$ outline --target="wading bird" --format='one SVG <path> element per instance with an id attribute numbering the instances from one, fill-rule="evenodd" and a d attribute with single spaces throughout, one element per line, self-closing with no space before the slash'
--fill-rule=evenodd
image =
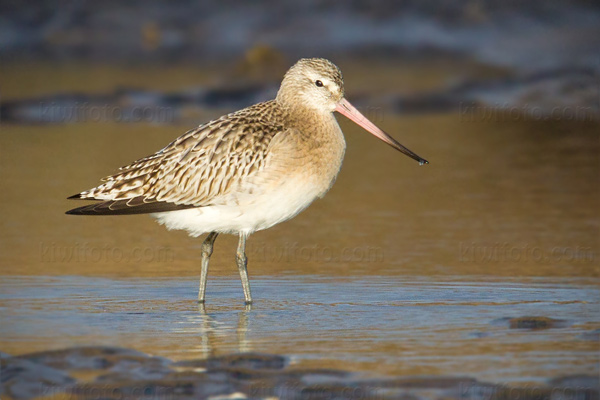
<path id="1" fill-rule="evenodd" d="M 236 258 L 246 303 L 252 302 L 247 272 L 246 242 L 249 235 L 294 217 L 316 199 L 324 196 L 334 182 L 341 166 L 346 146 L 344 138 L 333 112 L 339 112 L 397 150 L 423 164 L 429 163 L 405 147 L 373 124 L 344 98 L 344 89 L 341 71 L 331 62 L 324 59 L 300 59 L 285 75 L 275 99 L 254 105 L 199 126 L 187 132 L 156 153 L 121 168 L 116 174 L 106 177 L 101 185 L 70 197 L 74 199 L 97 200 L 101 202 L 69 210 L 66 214 L 81 215 L 104 215 L 149 214 L 169 229 L 184 229 L 193 237 L 209 233 L 202 246 L 201 273 L 198 301 L 204 303 L 208 267 L 215 240 L 220 233 L 239 234 Z"/>

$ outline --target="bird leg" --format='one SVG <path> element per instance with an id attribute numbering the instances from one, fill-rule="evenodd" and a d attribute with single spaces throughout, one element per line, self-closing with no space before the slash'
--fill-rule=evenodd
<path id="1" fill-rule="evenodd" d="M 248 234 L 244 233 L 240 233 L 239 238 L 236 256 L 236 260 L 239 271 L 244 293 L 245 299 L 245 304 L 251 304 L 252 302 L 250 289 L 247 270 L 247 258 L 245 253 L 246 241 Z"/>
<path id="2" fill-rule="evenodd" d="M 219 233 L 215 232 L 211 232 L 202 244 L 201 273 L 200 281 L 198 298 L 198 302 L 204 303 L 205 299 L 205 294 L 209 261 L 213 251 L 213 245 Z"/>

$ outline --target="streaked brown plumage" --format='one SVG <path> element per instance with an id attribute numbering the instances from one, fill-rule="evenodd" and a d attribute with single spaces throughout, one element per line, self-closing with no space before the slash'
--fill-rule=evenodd
<path id="1" fill-rule="evenodd" d="M 107 201 L 95 205 L 73 210 L 73 213 L 97 213 L 106 214 L 113 210 L 120 214 L 156 212 L 212 205 L 219 202 L 219 198 L 230 192 L 235 184 L 249 175 L 256 173 L 264 167 L 268 147 L 274 136 L 283 131 L 283 118 L 281 110 L 272 100 L 227 115 L 187 132 L 158 152 L 120 168 L 119 172 L 103 179 L 104 184 L 76 195 L 71 198 L 102 200 Z"/>
<path id="2" fill-rule="evenodd" d="M 340 169 L 345 149 L 345 141 L 332 111 L 339 111 L 397 149 L 422 163 L 426 162 L 373 125 L 344 99 L 342 74 L 334 64 L 325 59 L 302 59 L 286 73 L 276 99 L 254 105 L 192 129 L 156 153 L 121 168 L 119 172 L 106 178 L 100 186 L 80 193 L 70 198 L 98 200 L 102 202 L 70 210 L 67 214 L 86 215 L 108 215 L 150 213 L 169 229 L 186 229 L 193 237 L 211 231 L 203 246 L 202 271 L 199 300 L 203 302 L 208 262 L 217 233 L 235 233 L 240 235 L 237 258 L 247 304 L 251 301 L 246 269 L 245 242 L 249 234 L 291 218 L 308 206 L 313 200 L 324 195 L 332 185 Z"/>

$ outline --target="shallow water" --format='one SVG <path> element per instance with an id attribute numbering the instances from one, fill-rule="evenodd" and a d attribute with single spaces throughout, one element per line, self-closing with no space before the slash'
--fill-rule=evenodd
<path id="1" fill-rule="evenodd" d="M 291 278 L 261 278 L 251 281 L 258 301 L 249 310 L 240 305 L 240 284 L 236 279 L 220 278 L 211 280 L 208 291 L 210 302 L 204 309 L 189 296 L 195 289 L 196 281 L 176 279 L 112 279 L 69 276 L 53 277 L 12 277 L 3 279 L 0 300 L 3 324 L 0 329 L 4 350 L 21 352 L 90 344 L 120 345 L 179 360 L 205 357 L 241 351 L 254 351 L 289 355 L 297 366 L 327 366 L 366 372 L 373 375 L 437 374 L 448 375 L 466 375 L 493 382 L 538 382 L 561 374 L 592 373 L 597 367 L 597 341 L 590 332 L 598 328 L 600 289 L 565 280 L 556 283 L 545 279 L 534 279 L 526 283 L 510 280 L 490 282 L 453 282 L 440 280 L 372 277 L 344 280 L 304 275 Z M 502 317 L 545 315 L 562 321 L 555 329 L 511 329 Z"/>
<path id="2" fill-rule="evenodd" d="M 76 345 L 107 344 L 125 346 L 178 359 L 249 350 L 288 354 L 301 365 L 328 366 L 382 375 L 468 375 L 496 382 L 538 381 L 561 374 L 598 373 L 598 331 L 600 327 L 598 279 L 599 186 L 598 124 L 566 121 L 489 120 L 457 114 L 397 116 L 382 110 L 374 113 L 375 122 L 432 164 L 421 167 L 345 121 L 340 121 L 349 144 L 342 172 L 330 193 L 293 220 L 252 236 L 248 243 L 249 271 L 255 306 L 245 311 L 234 261 L 235 237 L 218 237 L 209 272 L 206 314 L 195 304 L 201 239 L 188 238 L 184 232 L 168 232 L 145 216 L 85 218 L 64 215 L 64 211 L 81 204 L 64 198 L 91 186 L 123 164 L 152 153 L 189 128 L 221 113 L 204 111 L 200 120 L 172 125 L 89 123 L 61 125 L 3 125 L 0 137 L 0 207 L 5 210 L 0 235 L 0 350 L 13 354 Z M 557 328 L 538 330 L 510 329 L 505 317 L 547 316 L 566 321 Z"/>

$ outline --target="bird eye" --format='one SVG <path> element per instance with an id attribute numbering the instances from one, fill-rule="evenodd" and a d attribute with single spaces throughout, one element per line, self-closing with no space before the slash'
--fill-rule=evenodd
<path id="1" fill-rule="evenodd" d="M 316 86 L 319 87 L 323 87 L 323 84 L 321 80 L 316 80 L 315 83 Z"/>

